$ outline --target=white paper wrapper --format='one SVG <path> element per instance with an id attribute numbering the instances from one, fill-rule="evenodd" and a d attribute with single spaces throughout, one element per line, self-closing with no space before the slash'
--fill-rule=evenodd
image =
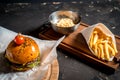
<path id="1" fill-rule="evenodd" d="M 34 67 L 33 69 L 23 72 L 10 72 L 10 69 L 8 65 L 6 65 L 6 63 L 4 61 L 4 54 L 5 50 L 10 42 L 12 41 L 17 34 L 17 33 L 14 32 L 0 26 L 0 80 L 41 80 L 46 72 L 48 68 L 49 64 L 51 64 L 56 57 L 57 59 L 57 55 L 56 48 L 59 44 L 64 38 L 64 36 L 57 41 L 54 41 L 42 40 L 29 36 L 30 37 L 36 41 L 39 47 L 40 51 L 41 65 L 38 67 Z"/>
<path id="2" fill-rule="evenodd" d="M 115 44 L 116 44 L 115 38 L 113 33 L 103 24 L 102 23 L 98 23 L 94 25 L 92 25 L 82 30 L 81 33 L 85 39 L 88 45 L 88 46 L 92 53 L 94 54 L 94 53 L 90 47 L 89 47 L 90 37 L 92 33 L 95 28 L 99 28 L 102 32 L 108 36 L 111 36 L 112 39 Z M 113 55 L 110 60 L 111 62 L 113 59 Z"/>

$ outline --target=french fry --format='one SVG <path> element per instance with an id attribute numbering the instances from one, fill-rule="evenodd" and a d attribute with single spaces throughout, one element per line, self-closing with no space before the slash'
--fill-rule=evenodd
<path id="1" fill-rule="evenodd" d="M 116 54 L 117 53 L 118 53 L 116 46 L 112 41 L 112 46 Z"/>
<path id="2" fill-rule="evenodd" d="M 96 41 L 97 43 L 98 37 L 97 31 L 94 31 L 94 36 L 93 41 L 93 45 L 95 45 Z"/>
<path id="3" fill-rule="evenodd" d="M 99 48 L 101 53 L 101 56 L 100 56 L 102 60 L 104 59 L 104 55 L 103 44 L 99 44 Z"/>
<path id="4" fill-rule="evenodd" d="M 100 60 L 101 54 L 101 52 L 99 47 L 97 47 L 98 55 L 97 56 Z"/>
<path id="5" fill-rule="evenodd" d="M 110 58 L 110 57 L 108 49 L 108 43 L 107 42 L 103 45 L 105 45 L 105 56 L 106 60 L 108 60 L 109 62 Z"/>
<path id="6" fill-rule="evenodd" d="M 95 44 L 94 47 L 94 49 L 93 49 L 96 57 L 98 55 L 97 44 Z"/>
<path id="7" fill-rule="evenodd" d="M 110 53 L 111 53 L 112 56 L 115 56 L 115 52 L 113 48 L 108 44 L 108 48 Z"/>

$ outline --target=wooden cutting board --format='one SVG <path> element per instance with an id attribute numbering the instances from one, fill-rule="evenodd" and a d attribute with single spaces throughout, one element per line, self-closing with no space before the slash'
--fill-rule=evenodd
<path id="1" fill-rule="evenodd" d="M 57 58 L 56 61 L 55 59 L 51 65 L 50 63 L 48 70 L 45 75 L 43 79 L 41 80 L 58 80 L 59 72 L 59 66 Z"/>
<path id="2" fill-rule="evenodd" d="M 114 61 L 110 61 L 110 62 L 103 61 L 99 59 L 94 56 L 93 56 L 88 47 L 86 42 L 85 42 L 84 38 L 80 33 L 80 31 L 90 26 L 84 23 L 81 23 L 77 30 L 70 34 L 66 36 L 64 40 L 62 41 L 58 47 L 69 52 L 74 55 L 78 56 L 79 58 L 88 62 L 96 66 L 97 67 L 102 68 L 100 69 L 114 71 L 118 68 L 120 59 L 120 38 L 119 36 L 115 36 L 115 37 L 117 44 L 118 53 L 115 58 Z M 56 32 L 50 27 L 43 29 L 39 34 L 39 38 L 43 39 L 56 40 L 57 40 L 64 35 L 61 34 Z"/>

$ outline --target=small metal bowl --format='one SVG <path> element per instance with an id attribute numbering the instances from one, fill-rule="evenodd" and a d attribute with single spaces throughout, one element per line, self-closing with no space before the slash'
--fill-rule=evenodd
<path id="1" fill-rule="evenodd" d="M 78 13 L 72 11 L 68 11 L 62 10 L 61 11 L 57 11 L 52 13 L 51 15 L 50 13 L 49 20 L 52 25 L 53 30 L 62 34 L 69 34 L 77 29 L 80 24 L 81 18 L 78 14 Z M 57 24 L 60 20 L 61 19 L 63 18 L 68 18 L 72 20 L 74 24 L 74 26 L 68 26 L 70 27 L 66 26 L 66 27 L 57 26 Z"/>

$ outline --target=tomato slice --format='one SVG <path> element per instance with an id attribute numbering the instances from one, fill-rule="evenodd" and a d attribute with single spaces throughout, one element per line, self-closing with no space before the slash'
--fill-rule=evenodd
<path id="1" fill-rule="evenodd" d="M 24 43 L 24 36 L 20 34 L 22 33 L 17 33 L 19 34 L 15 37 L 14 42 L 19 45 Z"/>

